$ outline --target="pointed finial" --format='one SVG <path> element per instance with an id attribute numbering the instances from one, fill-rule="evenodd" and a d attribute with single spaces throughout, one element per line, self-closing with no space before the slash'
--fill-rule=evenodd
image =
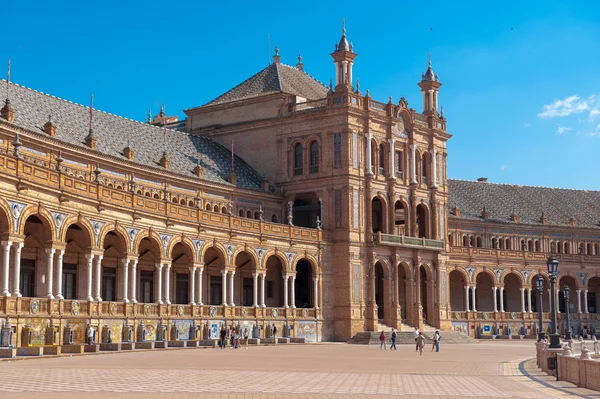
<path id="1" fill-rule="evenodd" d="M 345 27 L 345 20 L 346 19 L 342 18 L 342 35 L 345 35 L 346 32 Z"/>
<path id="2" fill-rule="evenodd" d="M 152 119 L 152 113 L 150 109 L 148 110 L 147 121 L 149 123 L 151 123 Z"/>
<path id="3" fill-rule="evenodd" d="M 298 63 L 302 63 L 302 57 L 300 53 L 298 56 Z"/>
<path id="4" fill-rule="evenodd" d="M 358 91 L 360 87 L 359 78 L 357 78 L 356 81 L 356 87 L 357 91 Z"/>
<path id="5" fill-rule="evenodd" d="M 275 56 L 278 56 L 279 50 L 277 45 L 275 48 Z"/>
<path id="6" fill-rule="evenodd" d="M 428 52 L 428 65 L 430 68 L 431 64 L 431 59 L 430 52 Z"/>
<path id="7" fill-rule="evenodd" d="M 440 114 L 443 118 L 444 115 L 444 112 L 443 105 L 442 104 Z"/>
<path id="8" fill-rule="evenodd" d="M 330 78 L 329 87 L 329 88 L 331 91 L 333 86 L 332 85 L 332 78 Z"/>

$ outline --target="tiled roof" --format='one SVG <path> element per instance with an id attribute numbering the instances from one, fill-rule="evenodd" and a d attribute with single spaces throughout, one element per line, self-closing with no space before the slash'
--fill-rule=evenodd
<path id="1" fill-rule="evenodd" d="M 139 122 L 93 109 L 93 130 L 97 140 L 97 151 L 106 154 L 126 159 L 122 152 L 129 142 L 135 153 L 135 162 L 143 165 L 160 168 L 159 163 L 165 146 L 170 160 L 170 167 L 169 171 L 186 176 L 194 176 L 193 171 L 198 162 L 204 168 L 204 179 L 213 182 L 230 185 L 227 181 L 231 164 L 231 152 L 219 144 L 201 137 L 174 130 L 167 129 L 165 141 L 162 127 Z M 42 127 L 48 120 L 48 115 L 52 115 L 52 120 L 57 126 L 57 139 L 78 146 L 85 147 L 84 140 L 89 132 L 89 108 L 18 85 L 11 83 L 10 92 L 11 103 L 15 113 L 15 124 L 20 127 L 37 132 L 42 132 Z M 262 179 L 260 175 L 241 159 L 236 157 L 235 168 L 238 187 L 262 192 L 260 187 Z M 6 80 L 0 80 L 0 93 L 6 93 Z M 4 105 L 4 101 L 0 100 L 0 108 Z M 271 185 L 271 192 L 276 192 L 275 188 Z"/>
<path id="2" fill-rule="evenodd" d="M 519 223 L 532 224 L 541 224 L 542 209 L 547 220 L 547 225 L 569 226 L 571 218 L 575 219 L 575 226 L 600 228 L 600 191 L 596 191 L 565 189 L 525 186 L 456 180 L 449 179 L 449 211 L 456 207 L 460 210 L 460 218 L 482 220 L 481 215 L 484 203 L 489 221 L 511 223 L 511 216 L 514 212 L 519 218 Z"/>
<path id="3" fill-rule="evenodd" d="M 276 93 L 282 93 L 291 94 L 303 97 L 310 100 L 314 100 L 326 97 L 328 88 L 308 74 L 294 67 L 279 63 L 272 63 L 264 69 L 240 84 L 205 105 L 214 105 L 271 94 Z"/>

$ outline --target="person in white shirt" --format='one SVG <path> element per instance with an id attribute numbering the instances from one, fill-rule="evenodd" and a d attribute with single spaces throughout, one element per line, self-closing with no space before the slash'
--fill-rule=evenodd
<path id="1" fill-rule="evenodd" d="M 88 345 L 92 345 L 94 340 L 94 330 L 90 324 L 88 324 L 87 331 L 87 337 Z"/>
<path id="2" fill-rule="evenodd" d="M 419 337 L 419 329 L 417 328 L 415 328 L 414 334 L 414 338 L 416 345 L 416 351 L 419 351 L 419 346 L 417 342 L 417 338 Z"/>
<path id="3" fill-rule="evenodd" d="M 436 352 L 439 352 L 439 344 L 441 337 L 439 333 L 439 331 L 436 331 L 434 335 L 434 337 L 431 351 L 433 352 L 434 348 Z"/>

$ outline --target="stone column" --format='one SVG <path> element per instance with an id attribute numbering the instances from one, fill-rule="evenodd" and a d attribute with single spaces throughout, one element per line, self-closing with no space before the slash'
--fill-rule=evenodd
<path id="1" fill-rule="evenodd" d="M 284 285 L 284 308 L 288 308 L 288 292 L 289 280 L 289 276 L 287 275 L 283 275 Z"/>
<path id="2" fill-rule="evenodd" d="M 416 174 L 416 146 L 412 143 L 409 147 L 411 151 L 411 163 L 410 180 L 410 184 L 415 184 L 417 183 Z"/>
<path id="3" fill-rule="evenodd" d="M 56 250 L 53 248 L 46 249 L 47 257 L 47 274 L 46 278 L 47 288 L 47 298 L 54 299 L 53 290 L 53 282 L 54 274 L 53 269 L 54 255 Z"/>
<path id="4" fill-rule="evenodd" d="M 522 313 L 524 313 L 526 312 L 525 303 L 525 289 L 521 287 L 520 289 L 521 295 L 521 301 Z"/>
<path id="5" fill-rule="evenodd" d="M 431 163 L 432 179 L 431 186 L 433 187 L 437 187 L 437 163 L 436 156 L 437 150 L 434 148 L 430 150 L 431 156 Z"/>
<path id="6" fill-rule="evenodd" d="M 290 280 L 291 296 L 291 306 L 292 308 L 296 308 L 295 303 L 295 282 L 296 276 L 294 275 L 292 275 Z"/>
<path id="7" fill-rule="evenodd" d="M 9 275 L 10 253 L 10 249 L 12 245 L 12 241 L 2 241 L 3 253 L 3 265 L 2 288 L 2 296 L 10 296 L 9 285 Z"/>
<path id="8" fill-rule="evenodd" d="M 136 257 L 135 259 L 131 259 L 130 263 L 131 267 L 131 278 L 130 276 L 131 283 L 131 287 L 129 295 L 132 303 L 137 303 L 137 298 L 136 300 L 137 292 L 136 284 L 137 282 L 137 264 L 138 260 Z"/>
<path id="9" fill-rule="evenodd" d="M 253 307 L 258 307 L 258 278 L 259 274 L 255 272 L 255 273 L 252 274 L 253 278 Z"/>
<path id="10" fill-rule="evenodd" d="M 261 274 L 261 300 L 260 298 L 261 303 L 261 307 L 265 308 L 266 306 L 265 301 L 266 279 L 266 272 L 265 272 Z"/>
<path id="11" fill-rule="evenodd" d="M 123 259 L 122 260 L 122 276 L 123 280 L 122 285 L 122 290 L 121 301 L 126 302 L 124 303 L 129 303 L 128 295 L 129 271 L 129 265 L 130 261 L 127 257 Z"/>
<path id="12" fill-rule="evenodd" d="M 466 312 L 470 312 L 469 299 L 469 286 L 465 286 L 465 310 Z"/>
<path id="13" fill-rule="evenodd" d="M 314 299 L 314 305 L 315 309 L 319 309 L 318 302 L 319 295 L 318 294 L 318 289 L 319 277 L 315 277 L 314 280 L 314 293 L 313 291 Z"/>
<path id="14" fill-rule="evenodd" d="M 476 286 L 473 286 L 472 289 L 472 301 L 473 305 L 472 308 L 472 312 L 477 312 L 476 307 Z"/>
<path id="15" fill-rule="evenodd" d="M 230 297 L 229 302 L 230 306 L 234 307 L 235 306 L 234 301 L 234 291 L 235 293 L 234 285 L 234 281 L 235 271 L 230 271 L 230 284 L 229 293 Z"/>
<path id="16" fill-rule="evenodd" d="M 204 305 L 203 304 L 202 295 L 203 297 L 203 266 L 199 266 L 201 267 L 198 267 L 198 275 L 197 296 L 197 301 L 200 306 Z"/>
<path id="17" fill-rule="evenodd" d="M 576 290 L 577 295 L 578 311 L 577 313 L 580 314 L 582 313 L 581 308 L 581 290 Z"/>
<path id="18" fill-rule="evenodd" d="M 85 256 L 88 262 L 87 269 L 87 293 L 86 297 L 87 301 L 93 301 L 94 299 L 92 295 L 92 288 L 93 268 L 94 254 L 86 254 Z"/>
<path id="19" fill-rule="evenodd" d="M 165 277 L 164 284 L 164 303 L 168 305 L 169 304 L 171 304 L 171 299 L 170 301 L 171 295 L 170 289 L 171 287 L 170 282 L 171 268 L 172 264 L 169 262 L 164 262 L 163 264 Z"/>
<path id="20" fill-rule="evenodd" d="M 504 287 L 499 287 L 500 289 L 500 312 L 504 312 Z"/>
<path id="21" fill-rule="evenodd" d="M 65 252 L 65 249 L 60 249 L 58 252 L 56 267 L 56 275 L 55 282 L 56 280 L 55 291 L 55 298 L 60 299 L 64 299 L 62 292 L 63 257 Z"/>
<path id="22" fill-rule="evenodd" d="M 227 275 L 228 271 L 227 270 L 223 270 L 221 271 L 222 275 L 222 306 L 227 306 Z"/>
<path id="23" fill-rule="evenodd" d="M 196 268 L 197 267 L 193 266 L 189 268 L 189 303 L 190 305 L 194 305 L 196 304 L 195 299 L 195 288 Z"/>
<path id="24" fill-rule="evenodd" d="M 13 297 L 21 297 L 22 295 L 20 292 L 20 271 L 21 255 L 21 251 L 24 245 L 24 242 L 16 242 L 13 244 L 14 248 L 13 275 L 13 294 L 12 292 Z"/>
<path id="25" fill-rule="evenodd" d="M 528 297 L 528 312 L 531 313 L 532 313 L 532 301 L 531 297 L 532 289 L 530 288 L 527 289 Z"/>
<path id="26" fill-rule="evenodd" d="M 493 302 L 494 308 L 493 306 L 493 311 L 496 312 L 498 311 L 497 300 L 497 288 L 495 285 L 493 288 L 492 286 L 493 294 Z"/>
<path id="27" fill-rule="evenodd" d="M 96 260 L 96 265 L 95 296 L 95 300 L 102 303 L 101 290 L 102 268 L 102 263 L 103 255 L 97 255 Z"/>
<path id="28" fill-rule="evenodd" d="M 367 174 L 371 175 L 373 174 L 372 165 L 372 150 L 371 135 L 370 133 L 366 133 L 367 147 Z"/>
<path id="29" fill-rule="evenodd" d="M 584 291 L 583 289 L 584 299 L 584 313 L 587 314 L 589 313 L 588 308 L 588 291 L 586 288 Z"/>
<path id="30" fill-rule="evenodd" d="M 162 273 L 163 263 L 159 262 L 155 264 L 156 271 L 155 274 L 157 277 L 157 288 L 156 290 L 157 294 L 157 298 L 156 302 L 159 304 L 163 304 L 162 297 Z"/>
<path id="31" fill-rule="evenodd" d="M 390 148 L 390 156 L 389 154 L 390 159 L 389 163 L 390 171 L 389 176 L 393 178 L 396 178 L 395 164 L 395 139 L 391 139 L 389 140 Z"/>

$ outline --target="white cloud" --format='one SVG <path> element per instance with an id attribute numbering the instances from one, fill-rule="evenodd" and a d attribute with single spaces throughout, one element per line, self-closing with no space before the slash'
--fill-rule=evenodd
<path id="1" fill-rule="evenodd" d="M 507 169 L 507 166 L 505 165 L 501 165 L 500 168 L 501 171 L 503 171 Z"/>
<path id="2" fill-rule="evenodd" d="M 525 122 L 524 125 L 525 128 L 527 128 L 531 127 L 531 124 L 527 122 Z"/>
<path id="3" fill-rule="evenodd" d="M 542 106 L 542 111 L 537 116 L 540 118 L 545 118 L 564 117 L 588 111 L 588 120 L 593 121 L 596 117 L 600 116 L 600 102 L 598 96 L 592 95 L 587 98 L 583 99 L 577 95 L 573 95 L 561 100 L 556 100 L 550 104 Z"/>
<path id="4" fill-rule="evenodd" d="M 564 126 L 558 125 L 557 132 L 557 134 L 561 135 L 566 132 L 574 130 L 572 128 Z"/>
<path id="5" fill-rule="evenodd" d="M 595 137 L 600 136 L 600 124 L 598 124 L 595 129 L 596 130 L 586 133 L 586 136 L 591 137 Z"/>

